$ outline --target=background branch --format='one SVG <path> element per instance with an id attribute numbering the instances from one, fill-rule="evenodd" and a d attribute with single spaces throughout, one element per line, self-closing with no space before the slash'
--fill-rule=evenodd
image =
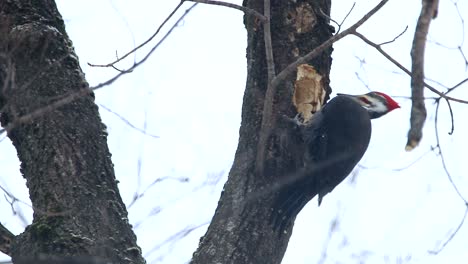
<path id="1" fill-rule="evenodd" d="M 151 41 L 158 34 L 162 28 L 172 17 L 178 10 L 182 5 L 185 1 L 181 1 L 161 24 L 153 35 L 145 41 L 132 50 L 126 53 L 126 54 L 112 62 L 104 65 L 87 63 L 89 66 L 94 67 L 112 67 L 117 70 L 121 72 L 123 71 L 117 69 L 114 65 L 119 62 L 121 61 L 141 48 Z M 175 25 L 179 24 L 177 22 Z"/>
<path id="2" fill-rule="evenodd" d="M 352 34 L 356 36 L 362 40 L 367 44 L 373 47 L 386 58 L 399 68 L 404 72 L 410 76 L 412 76 L 412 72 L 406 68 L 400 63 L 397 61 L 390 55 L 383 50 L 380 45 L 373 42 L 358 32 L 353 32 Z M 448 96 L 444 93 L 437 90 L 437 89 L 430 85 L 424 82 L 424 86 L 441 97 L 448 100 L 460 103 L 467 104 L 468 104 L 468 101 Z M 465 79 L 455 86 L 458 87 L 468 80 L 468 79 Z"/>
<path id="3" fill-rule="evenodd" d="M 267 21 L 266 20 L 266 17 L 260 13 L 256 11 L 256 10 L 230 3 L 221 1 L 207 0 L 185 0 L 181 2 L 188 1 L 200 3 L 214 5 L 222 6 L 236 9 L 242 11 L 246 14 L 252 15 L 254 16 L 263 22 Z"/>
<path id="4" fill-rule="evenodd" d="M 43 107 L 41 107 L 29 113 L 14 119 L 3 129 L 0 129 L 0 133 L 11 131 L 14 127 L 18 125 L 23 124 L 30 122 L 34 119 L 41 116 L 82 97 L 91 94 L 95 90 L 99 89 L 112 84 L 123 75 L 132 72 L 136 68 L 143 64 L 153 53 L 165 40 L 179 24 L 185 17 L 197 4 L 196 2 L 184 12 L 175 23 L 158 43 L 139 61 L 135 63 L 131 67 L 126 70 L 119 71 L 117 75 L 110 79 L 93 87 L 86 87 L 79 90 L 75 92 L 67 94 L 53 102 Z M 113 63 L 108 64 L 111 68 Z M 168 20 L 172 13 L 171 14 L 166 20 Z M 99 66 L 102 67 L 108 67 L 106 66 Z M 175 9 L 173 13 L 176 11 Z"/>
<path id="5" fill-rule="evenodd" d="M 408 140 L 406 146 L 406 150 L 409 151 L 415 148 L 419 143 L 422 137 L 422 131 L 427 114 L 424 101 L 424 58 L 425 48 L 430 22 L 436 16 L 438 0 L 423 0 L 422 3 L 421 12 L 417 23 L 411 52 L 412 62 L 411 88 L 412 94 L 412 104 L 410 122 L 410 129 L 408 133 Z"/>
<path id="6" fill-rule="evenodd" d="M 437 147 L 439 151 L 440 159 L 441 157 L 442 166 L 445 172 L 450 183 L 454 189 L 457 194 L 463 202 L 465 207 L 465 211 L 463 216 L 457 228 L 453 231 L 449 237 L 438 249 L 429 251 L 429 253 L 433 254 L 437 254 L 441 252 L 446 246 L 456 235 L 463 225 L 467 216 L 468 212 L 468 202 L 459 189 L 453 180 L 452 176 L 448 169 L 442 149 L 439 136 L 438 125 L 438 117 L 439 115 L 440 99 L 435 102 L 437 103 L 434 122 L 435 128 L 435 132 Z M 453 131 L 453 113 L 454 112 L 450 111 L 452 119 L 452 133 Z M 448 99 L 446 103 L 449 103 Z"/>

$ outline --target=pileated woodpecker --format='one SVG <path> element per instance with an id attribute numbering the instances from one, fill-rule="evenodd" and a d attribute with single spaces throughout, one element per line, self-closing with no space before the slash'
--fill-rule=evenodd
<path id="1" fill-rule="evenodd" d="M 330 192 L 346 178 L 363 156 L 368 146 L 371 135 L 371 119 L 378 118 L 400 106 L 389 96 L 380 92 L 371 92 L 363 95 L 352 95 L 340 94 L 331 100 L 305 124 L 298 124 L 305 144 L 304 165 L 298 172 L 291 175 L 285 184 L 280 188 L 278 197 L 273 208 L 272 219 L 274 229 L 282 231 L 290 219 L 298 214 L 308 201 L 318 195 L 318 204 L 320 205 L 324 196 Z"/>

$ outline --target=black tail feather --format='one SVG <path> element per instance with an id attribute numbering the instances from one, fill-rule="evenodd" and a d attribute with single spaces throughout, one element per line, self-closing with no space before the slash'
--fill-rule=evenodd
<path id="1" fill-rule="evenodd" d="M 292 221 L 293 219 L 302 209 L 313 197 L 307 196 L 303 190 L 297 188 L 293 189 L 282 190 L 278 197 L 272 211 L 271 218 L 270 222 L 274 230 L 282 234 L 287 227 Z"/>

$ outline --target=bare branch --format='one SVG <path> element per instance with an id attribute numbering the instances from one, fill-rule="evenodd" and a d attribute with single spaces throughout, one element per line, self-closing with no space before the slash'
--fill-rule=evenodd
<path id="1" fill-rule="evenodd" d="M 187 177 L 178 177 L 167 176 L 159 178 L 156 179 L 150 184 L 141 192 L 140 193 L 136 192 L 135 192 L 133 197 L 132 200 L 127 207 L 127 208 L 131 208 L 135 203 L 138 199 L 142 198 L 146 193 L 148 191 L 156 184 L 166 180 L 174 180 L 183 183 L 189 182 L 190 179 Z"/>
<path id="2" fill-rule="evenodd" d="M 455 236 L 461 228 L 463 225 L 468 213 L 468 207 L 466 207 L 465 210 L 464 214 L 462 218 L 462 219 L 457 227 L 439 249 L 434 250 L 430 250 L 429 253 L 432 254 L 436 255 L 440 253 L 446 246 Z"/>
<path id="3" fill-rule="evenodd" d="M 256 160 L 257 172 L 263 173 L 263 167 L 266 144 L 269 137 L 273 128 L 273 110 L 274 96 L 276 92 L 276 87 L 272 86 L 272 82 L 275 77 L 275 67 L 273 53 L 271 34 L 271 22 L 270 24 L 271 14 L 270 16 L 271 11 L 270 0 L 264 0 L 264 12 L 265 22 L 263 23 L 265 48 L 267 68 L 268 79 L 267 84 L 267 89 L 265 94 L 265 98 L 263 108 L 261 129 L 260 130 L 257 154 Z"/>
<path id="4" fill-rule="evenodd" d="M 346 20 L 353 10 L 356 4 L 356 3 L 355 1 L 349 11 L 343 19 L 341 23 L 339 24 L 342 25 L 343 25 Z M 339 31 L 338 29 L 338 31 L 337 34 Z"/>
<path id="5" fill-rule="evenodd" d="M 460 53 L 464 61 L 465 65 L 465 69 L 468 69 L 468 60 L 462 48 L 464 46 L 465 34 L 465 22 L 463 17 L 458 6 L 458 2 L 456 1 L 452 1 L 453 5 L 454 5 L 460 20 L 461 28 L 460 34 L 462 39 L 461 40 L 457 47 L 449 47 L 439 42 L 435 41 L 427 41 L 433 43 L 439 46 L 449 49 L 458 50 Z"/>
<path id="6" fill-rule="evenodd" d="M 371 90 L 367 82 L 364 81 L 360 76 L 358 72 L 355 72 L 355 74 L 357 78 L 367 89 L 367 90 L 371 91 Z"/>
<path id="7" fill-rule="evenodd" d="M 270 0 L 264 0 L 264 16 L 266 20 L 264 24 L 263 23 L 264 31 L 264 40 L 265 44 L 266 60 L 267 64 L 268 80 L 268 85 L 269 87 L 272 81 L 275 76 L 275 68 L 273 52 L 271 34 L 271 17 L 270 13 L 271 11 Z M 268 92 L 270 88 L 266 91 L 268 95 Z M 271 88 L 272 91 L 275 88 Z"/>
<path id="8" fill-rule="evenodd" d="M 438 116 L 439 112 L 440 100 L 437 100 L 437 103 L 434 123 L 435 127 L 435 131 L 437 146 L 439 150 L 439 154 L 441 158 L 442 165 L 445 172 L 449 181 L 457 194 L 464 203 L 465 207 L 465 212 L 459 224 L 455 230 L 439 249 L 429 251 L 430 254 L 437 254 L 441 252 L 446 246 L 456 235 L 463 225 L 468 213 L 468 202 L 462 194 L 454 182 L 446 164 L 444 156 L 442 150 L 439 138 L 438 123 Z M 453 114 L 452 119 L 453 121 Z"/>
<path id="9" fill-rule="evenodd" d="M 161 248 L 163 246 L 168 244 L 172 244 L 176 242 L 190 234 L 192 232 L 204 226 L 209 224 L 209 222 L 205 222 L 194 226 L 188 226 L 184 228 L 184 229 L 169 237 L 165 240 L 159 244 L 155 246 L 146 253 L 145 258 L 146 258 L 151 254 L 155 252 Z"/>
<path id="10" fill-rule="evenodd" d="M 341 24 L 339 23 L 335 20 L 326 14 L 325 13 L 322 9 L 319 9 L 320 15 L 334 23 L 338 26 L 337 34 L 340 30 L 341 26 Z"/>
<path id="11" fill-rule="evenodd" d="M 454 117 L 453 110 L 451 106 L 451 104 L 449 100 L 445 99 L 445 102 L 446 100 L 448 106 L 451 119 L 451 128 L 450 132 L 447 133 L 450 135 L 452 135 L 454 131 Z"/>
<path id="12" fill-rule="evenodd" d="M 465 64 L 465 69 L 468 69 L 468 62 L 467 58 L 462 49 L 463 45 L 464 45 L 465 35 L 465 22 L 463 17 L 458 6 L 458 2 L 454 1 L 452 1 L 457 11 L 461 24 L 461 32 L 462 38 L 461 42 L 458 46 L 457 48 L 461 54 L 464 60 Z"/>
<path id="13" fill-rule="evenodd" d="M 423 0 L 422 3 L 421 11 L 416 28 L 411 52 L 412 62 L 411 90 L 412 92 L 412 104 L 410 122 L 410 129 L 408 133 L 408 140 L 406 146 L 406 150 L 412 150 L 418 145 L 422 137 L 422 131 L 427 114 L 424 101 L 424 59 L 426 40 L 431 20 L 436 16 L 438 0 Z"/>
<path id="14" fill-rule="evenodd" d="M 468 81 L 468 78 L 466 78 L 447 90 L 445 93 L 446 94 L 450 93 L 450 92 L 464 84 L 464 83 Z"/>
<path id="15" fill-rule="evenodd" d="M 113 114 L 116 116 L 127 125 L 130 127 L 143 134 L 154 138 L 159 138 L 159 136 L 148 133 L 144 130 L 139 128 L 134 125 L 129 121 L 125 118 L 119 114 L 115 112 L 109 108 L 101 104 L 99 104 L 100 107 Z"/>
<path id="16" fill-rule="evenodd" d="M 437 104 L 436 108 L 435 121 L 434 119 L 435 129 L 435 134 L 436 138 L 437 146 L 439 150 L 439 155 L 440 155 L 443 168 L 452 186 L 460 198 L 464 202 L 465 206 L 468 206 L 468 202 L 467 200 L 462 194 L 454 182 L 446 164 L 439 138 L 439 133 L 437 125 L 438 123 L 438 116 L 439 112 L 440 100 Z"/>
<path id="17" fill-rule="evenodd" d="M 362 40 L 367 44 L 373 47 L 386 58 L 399 68 L 404 72 L 410 76 L 412 76 L 412 72 L 407 69 L 387 53 L 377 44 L 371 41 L 361 34 L 357 32 L 353 32 L 352 34 L 356 36 Z M 424 82 L 424 86 L 441 97 L 449 100 L 452 101 L 465 104 L 468 104 L 468 101 L 448 96 L 444 93 L 437 90 L 437 89 L 430 85 Z"/>
<path id="18" fill-rule="evenodd" d="M 404 96 L 392 95 L 392 98 L 399 98 L 409 100 L 411 100 L 411 96 Z M 441 98 L 442 97 L 438 97 L 432 96 L 434 97 L 425 97 L 425 100 L 437 100 Z"/>
<path id="19" fill-rule="evenodd" d="M 408 26 L 406 26 L 404 30 L 394 38 L 392 40 L 388 41 L 378 44 L 380 46 L 381 46 L 392 43 L 394 42 L 406 32 L 408 28 Z"/>
<path id="20" fill-rule="evenodd" d="M 93 91 L 112 84 L 123 75 L 132 72 L 136 68 L 145 62 L 160 45 L 171 33 L 185 17 L 198 3 L 195 3 L 185 11 L 185 12 L 176 22 L 164 36 L 140 61 L 136 62 L 133 66 L 126 70 L 119 72 L 117 75 L 110 79 L 93 87 L 87 88 L 83 88 L 71 93 L 65 95 L 53 102 L 43 107 L 41 107 L 29 113 L 14 119 L 14 120 L 7 125 L 4 129 L 0 129 L 0 134 L 11 131 L 14 127 L 18 125 L 23 124 L 30 122 L 34 119 L 52 111 L 84 96 L 91 94 Z"/>
<path id="21" fill-rule="evenodd" d="M 4 193 L 4 196 L 7 201 L 12 207 L 13 208 L 13 203 L 18 202 L 27 206 L 30 208 L 32 208 L 33 207 L 29 204 L 21 200 L 8 191 L 6 188 L 1 185 L 0 186 L 0 191 L 1 189 Z M 27 221 L 25 221 L 24 222 L 27 226 Z M 17 212 L 14 212 L 14 209 L 12 209 L 14 214 L 15 213 Z M 11 200 L 11 201 L 9 200 L 10 198 Z"/>
<path id="22" fill-rule="evenodd" d="M 435 150 L 437 148 L 431 146 L 431 148 L 413 161 L 412 161 L 407 165 L 406 165 L 403 167 L 392 169 L 394 171 L 402 171 L 407 169 L 411 167 L 417 163 L 421 160 L 428 154 Z"/>
<path id="23" fill-rule="evenodd" d="M 123 75 L 131 72 L 136 68 L 145 62 L 152 54 L 165 40 L 180 23 L 185 17 L 187 15 L 188 15 L 193 8 L 199 4 L 195 3 L 187 9 L 185 11 L 183 15 L 182 14 L 173 26 L 172 26 L 164 36 L 140 61 L 136 62 L 133 66 L 126 70 L 123 70 L 118 74 L 112 78 L 105 82 L 101 83 L 96 86 L 90 88 L 90 89 L 95 90 L 111 84 L 118 79 Z"/>
<path id="24" fill-rule="evenodd" d="M 318 264 L 324 264 L 328 256 L 327 252 L 330 245 L 330 243 L 333 237 L 336 233 L 340 225 L 340 220 L 339 215 L 338 213 L 332 221 L 331 221 L 328 233 L 328 235 L 324 243 L 323 244 L 323 248 L 321 254 L 321 256 L 318 262 Z"/>
<path id="25" fill-rule="evenodd" d="M 342 23 L 339 23 L 323 12 L 323 10 L 319 9 L 321 15 L 328 19 L 337 25 L 338 27 L 336 34 L 337 34 L 341 31 L 341 27 L 344 23 L 348 17 L 351 13 L 355 6 L 356 2 L 354 2 L 352 6 L 341 22 Z"/>
<path id="26" fill-rule="evenodd" d="M 260 21 L 265 22 L 266 20 L 265 16 L 255 10 L 242 6 L 241 6 L 234 4 L 220 1 L 208 0 L 185 0 L 183 1 L 188 1 L 206 4 L 223 6 L 236 9 L 242 11 L 246 14 L 252 15 L 259 19 Z"/>
<path id="27" fill-rule="evenodd" d="M 160 31 L 162 28 L 172 17 L 178 10 L 182 5 L 185 1 L 181 1 L 169 15 L 162 23 L 158 28 L 154 34 L 149 38 L 138 46 L 121 57 L 110 63 L 104 65 L 94 64 L 88 63 L 89 66 L 94 67 L 112 67 L 120 72 L 124 72 L 121 70 L 116 69 L 118 68 L 113 67 L 114 65 L 115 64 L 121 61 L 141 48 L 151 41 Z M 178 24 L 178 23 L 179 22 L 175 23 Z"/>
<path id="28" fill-rule="evenodd" d="M 467 71 L 468 67 L 468 60 L 466 56 L 463 51 L 461 46 L 459 46 L 458 49 L 460 53 L 461 54 L 463 59 L 464 59 L 465 64 L 465 68 Z"/>
<path id="29" fill-rule="evenodd" d="M 272 82 L 272 86 L 276 87 L 295 71 L 297 67 L 301 64 L 306 63 L 318 55 L 333 44 L 347 35 L 355 33 L 357 29 L 386 4 L 389 0 L 383 0 L 371 10 L 357 22 L 349 28 L 344 31 L 340 33 L 335 35 L 310 52 L 304 56 L 299 58 L 294 62 L 290 64 L 284 69 L 274 78 Z"/>

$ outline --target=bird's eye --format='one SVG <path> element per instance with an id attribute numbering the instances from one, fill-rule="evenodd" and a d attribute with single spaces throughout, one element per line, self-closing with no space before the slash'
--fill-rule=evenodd
<path id="1" fill-rule="evenodd" d="M 366 104 L 371 105 L 371 103 L 367 98 L 363 96 L 364 97 L 360 97 L 360 100 L 364 102 Z"/>

